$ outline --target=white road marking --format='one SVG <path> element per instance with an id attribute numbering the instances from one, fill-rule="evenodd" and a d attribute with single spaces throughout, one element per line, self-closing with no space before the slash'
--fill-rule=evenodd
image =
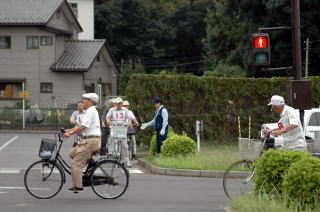
<path id="1" fill-rule="evenodd" d="M 141 170 L 137 169 L 129 169 L 129 173 L 132 174 L 139 174 L 143 173 Z"/>
<path id="2" fill-rule="evenodd" d="M 0 174 L 19 174 L 20 172 L 20 170 L 18 169 L 0 169 Z"/>
<path id="3" fill-rule="evenodd" d="M 13 137 L 11 140 L 8 141 L 0 147 L 0 152 L 2 150 L 12 142 L 18 138 L 18 136 Z"/>

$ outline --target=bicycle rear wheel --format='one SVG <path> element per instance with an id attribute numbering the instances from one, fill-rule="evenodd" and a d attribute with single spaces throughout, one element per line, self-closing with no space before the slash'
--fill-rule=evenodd
<path id="1" fill-rule="evenodd" d="M 40 199 L 47 199 L 52 197 L 59 193 L 62 187 L 64 181 L 64 177 L 63 172 L 60 167 L 54 164 L 50 161 L 37 161 L 28 167 L 25 173 L 24 178 L 24 184 L 28 192 L 33 196 Z"/>
<path id="2" fill-rule="evenodd" d="M 253 191 L 254 187 L 254 182 L 253 184 L 252 178 L 254 174 L 254 168 L 253 161 L 247 160 L 242 160 L 234 163 L 230 165 L 228 169 L 226 171 L 223 178 L 223 187 L 226 194 L 230 200 L 234 199 L 238 196 L 247 194 Z"/>
<path id="3" fill-rule="evenodd" d="M 116 161 L 112 160 L 104 160 L 99 162 L 93 170 L 91 176 L 92 189 L 98 196 L 104 199 L 115 199 L 123 195 L 127 189 L 129 182 L 129 174 L 127 170 L 123 165 Z"/>

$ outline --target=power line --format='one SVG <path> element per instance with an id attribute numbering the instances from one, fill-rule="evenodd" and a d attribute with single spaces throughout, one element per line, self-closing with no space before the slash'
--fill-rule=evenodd
<path id="1" fill-rule="evenodd" d="M 175 66 L 179 66 L 193 64 L 203 63 L 205 61 L 203 60 L 199 60 L 201 61 L 197 61 L 185 63 L 171 64 L 161 65 L 157 65 L 151 66 L 153 65 L 147 66 L 149 65 L 143 66 L 146 67 L 150 68 L 153 67 L 162 67 Z"/>

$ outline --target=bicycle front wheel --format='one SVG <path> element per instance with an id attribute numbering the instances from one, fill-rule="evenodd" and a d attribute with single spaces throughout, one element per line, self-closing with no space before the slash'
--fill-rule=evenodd
<path id="1" fill-rule="evenodd" d="M 120 163 L 116 161 L 112 160 L 104 160 L 99 162 L 93 170 L 91 176 L 92 190 L 100 197 L 106 199 L 115 199 L 123 195 L 127 189 L 129 182 L 129 174 L 126 168 Z"/>
<path id="2" fill-rule="evenodd" d="M 228 169 L 226 171 L 223 178 L 223 186 L 225 193 L 228 197 L 231 200 L 241 195 L 245 195 L 253 191 L 254 187 L 254 184 L 252 180 L 254 173 L 254 166 L 253 161 L 247 160 L 242 160 L 234 163 L 230 165 Z"/>
<path id="3" fill-rule="evenodd" d="M 62 187 L 64 180 L 64 175 L 61 173 L 63 172 L 59 166 L 57 166 L 50 161 L 37 161 L 28 167 L 25 173 L 24 178 L 24 184 L 27 191 L 33 196 L 40 199 L 47 199 L 52 197 L 59 193 Z"/>

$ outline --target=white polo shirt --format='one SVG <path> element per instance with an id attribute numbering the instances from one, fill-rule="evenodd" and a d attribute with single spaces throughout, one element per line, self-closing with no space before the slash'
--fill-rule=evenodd
<path id="1" fill-rule="evenodd" d="M 302 147 L 306 148 L 307 144 L 304 135 L 303 128 L 301 124 L 300 119 L 298 115 L 295 111 L 295 109 L 289 106 L 285 105 L 284 109 L 280 115 L 281 118 L 278 122 L 278 127 L 281 129 L 286 129 L 289 125 L 293 124 L 294 125 L 298 125 L 298 127 L 294 129 L 282 134 L 284 141 L 284 142 L 283 146 L 287 148 Z"/>
<path id="2" fill-rule="evenodd" d="M 121 126 L 126 124 L 128 120 L 129 116 L 129 113 L 127 109 L 125 108 L 120 108 L 114 107 L 110 109 L 107 114 L 107 118 L 111 118 L 111 124 L 114 125 Z"/>
<path id="3" fill-rule="evenodd" d="M 83 117 L 81 125 L 85 126 L 87 128 L 82 132 L 83 134 L 83 136 L 101 136 L 100 125 L 99 115 L 97 110 L 96 110 L 95 106 L 90 106 L 86 111 L 86 112 Z"/>

